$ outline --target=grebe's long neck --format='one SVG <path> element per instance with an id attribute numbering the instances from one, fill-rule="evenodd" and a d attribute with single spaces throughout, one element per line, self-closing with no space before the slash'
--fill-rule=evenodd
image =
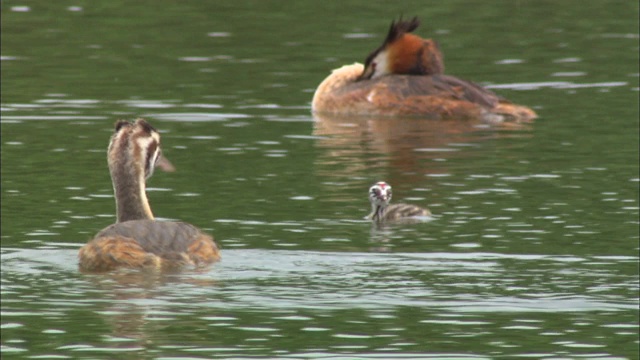
<path id="1" fill-rule="evenodd" d="M 160 138 L 156 130 L 143 120 L 139 119 L 133 124 L 124 121 L 116 123 L 116 133 L 112 136 L 108 151 L 108 162 L 113 185 L 116 204 L 117 222 L 122 222 L 132 220 L 154 219 L 146 193 L 146 179 L 150 177 L 160 156 Z"/>
<path id="2" fill-rule="evenodd" d="M 370 216 L 371 220 L 379 221 L 383 219 L 385 212 L 387 207 L 382 205 L 377 205 L 372 203 L 372 212 Z"/>
<path id="3" fill-rule="evenodd" d="M 133 164 L 127 164 L 131 159 L 114 164 L 110 169 L 115 196 L 117 217 L 117 222 L 121 222 L 131 220 L 154 219 L 146 194 L 146 188 L 144 175 L 138 167 L 132 166 Z"/>

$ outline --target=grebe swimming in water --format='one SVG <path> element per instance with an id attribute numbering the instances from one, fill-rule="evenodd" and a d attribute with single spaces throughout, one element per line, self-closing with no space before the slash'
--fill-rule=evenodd
<path id="1" fill-rule="evenodd" d="M 457 119 L 479 119 L 492 122 L 513 121 L 528 121 L 537 117 L 536 113 L 528 107 L 516 105 L 475 83 L 444 74 L 443 56 L 436 41 L 422 38 L 411 33 L 421 24 L 415 17 L 408 21 L 399 20 L 391 23 L 387 36 L 382 45 L 367 57 L 364 65 L 357 63 L 336 69 L 317 87 L 312 102 L 312 112 L 319 114 L 352 115 L 413 116 L 438 119 L 446 118 Z"/>
<path id="2" fill-rule="evenodd" d="M 423 217 L 430 216 L 431 212 L 427 209 L 415 205 L 407 204 L 394 204 L 390 205 L 390 201 L 392 197 L 392 190 L 390 185 L 383 181 L 380 181 L 369 188 L 369 197 L 372 207 L 372 211 L 366 218 L 379 223 L 404 219 L 415 217 Z"/>
<path id="3" fill-rule="evenodd" d="M 82 271 L 95 272 L 109 271 L 118 268 L 174 268 L 186 265 L 200 267 L 219 260 L 219 251 L 212 237 L 202 232 L 194 226 L 183 222 L 155 221 L 147 199 L 145 182 L 152 175 L 156 165 L 165 170 L 172 171 L 172 166 L 161 154 L 159 133 L 149 123 L 141 118 L 132 123 L 120 119 L 115 125 L 115 131 L 110 140 L 107 157 L 116 200 L 117 222 L 100 231 L 94 238 L 79 250 L 79 267 Z"/>

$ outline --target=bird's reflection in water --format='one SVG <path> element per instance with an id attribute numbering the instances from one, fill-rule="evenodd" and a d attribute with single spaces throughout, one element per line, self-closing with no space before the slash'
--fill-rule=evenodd
<path id="1" fill-rule="evenodd" d="M 127 349 L 146 348 L 155 342 L 151 334 L 157 334 L 159 330 L 171 323 L 167 317 L 175 315 L 179 309 L 171 305 L 171 298 L 180 298 L 176 293 L 177 289 L 193 293 L 193 303 L 208 301 L 203 292 L 199 295 L 197 289 L 210 289 L 220 284 L 216 281 L 205 275 L 210 269 L 183 271 L 134 270 L 124 269 L 107 273 L 86 275 L 87 280 L 109 300 L 105 302 L 105 306 L 99 313 L 107 325 L 111 327 L 112 340 L 108 342 L 108 347 L 116 349 Z"/>
<path id="2" fill-rule="evenodd" d="M 505 123 L 498 125 L 477 121 L 445 120 L 430 120 L 418 118 L 376 117 L 354 117 L 314 115 L 314 125 L 313 134 L 318 137 L 315 146 L 321 150 L 316 158 L 315 171 L 328 184 L 327 195 L 338 201 L 345 194 L 331 194 L 340 189 L 359 187 L 364 189 L 370 182 L 384 179 L 398 188 L 411 189 L 428 187 L 428 179 L 424 176 L 432 174 L 450 174 L 447 160 L 458 158 L 471 158 L 478 156 L 474 150 L 483 142 L 500 137 L 513 136 L 530 136 L 531 125 L 527 123 Z"/>
<path id="3" fill-rule="evenodd" d="M 368 251 L 375 252 L 391 252 L 393 245 L 392 241 L 395 231 L 406 228 L 404 227 L 434 221 L 436 217 L 430 216 L 417 216 L 419 217 L 414 217 L 398 219 L 390 222 L 381 222 L 371 221 L 370 237 L 369 240 L 371 245 Z"/>

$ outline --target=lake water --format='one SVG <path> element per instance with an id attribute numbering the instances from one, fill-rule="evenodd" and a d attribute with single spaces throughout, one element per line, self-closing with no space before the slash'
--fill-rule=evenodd
<path id="1" fill-rule="evenodd" d="M 49 359 L 178 359 L 240 358 L 393 359 L 585 358 L 638 359 L 639 327 L 638 2 L 627 1 L 404 2 L 397 6 L 385 1 L 276 1 L 156 2 L 14 1 L 2 1 L 1 200 L 2 358 Z M 309 110 L 314 89 L 332 68 L 360 60 L 379 45 L 391 20 L 401 14 L 422 18 L 417 34 L 437 39 L 445 55 L 447 73 L 484 84 L 505 97 L 535 109 L 541 118 L 524 126 L 497 127 L 468 122 L 395 119 L 314 119 Z M 149 182 L 149 198 L 157 218 L 189 221 L 215 236 L 222 249 L 222 261 L 205 271 L 162 275 L 131 272 L 85 276 L 77 270 L 77 250 L 97 232 L 115 221 L 112 188 L 104 157 L 115 119 L 145 117 L 162 133 L 164 153 L 178 169 L 173 173 L 158 172 Z M 431 221 L 377 229 L 362 218 L 370 211 L 367 188 L 380 179 L 394 186 L 394 201 L 423 205 L 435 213 Z"/>

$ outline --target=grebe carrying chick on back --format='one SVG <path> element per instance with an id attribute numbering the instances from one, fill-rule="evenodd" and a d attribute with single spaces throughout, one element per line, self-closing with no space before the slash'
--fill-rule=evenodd
<path id="1" fill-rule="evenodd" d="M 356 63 L 335 69 L 317 88 L 312 101 L 312 111 L 317 114 L 328 115 L 405 116 L 421 117 L 435 119 L 477 119 L 499 123 L 504 121 L 521 122 L 529 121 L 537 117 L 536 113 L 530 108 L 512 103 L 475 83 L 444 74 L 444 66 L 443 55 L 436 41 L 422 38 L 412 33 L 420 24 L 419 19 L 415 17 L 407 22 L 401 19 L 392 22 L 383 44 L 366 58 L 364 65 Z"/>

